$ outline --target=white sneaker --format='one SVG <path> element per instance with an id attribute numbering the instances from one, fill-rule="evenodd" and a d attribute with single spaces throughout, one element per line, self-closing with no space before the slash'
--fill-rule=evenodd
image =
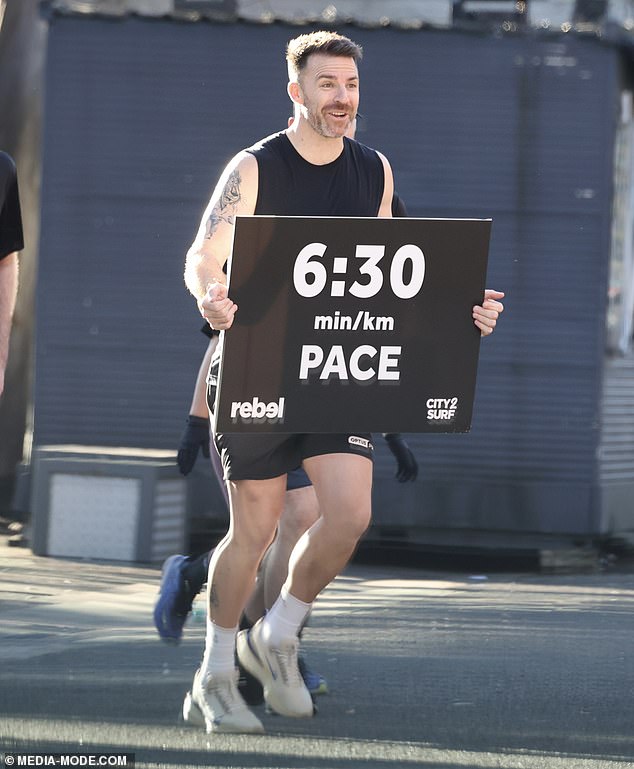
<path id="1" fill-rule="evenodd" d="M 271 647 L 265 644 L 261 638 L 262 620 L 259 620 L 250 631 L 243 631 L 237 634 L 236 648 L 239 660 L 242 666 L 262 683 L 266 702 L 277 714 L 293 717 L 311 717 L 313 713 L 313 704 L 312 699 L 299 671 L 297 658 L 298 650 L 298 639 L 293 639 L 285 642 L 278 647 Z"/>
<path id="2" fill-rule="evenodd" d="M 194 726 L 205 727 L 207 732 L 242 733 L 260 733 L 265 732 L 262 723 L 248 708 L 237 688 L 238 671 L 220 675 L 208 675 L 204 681 L 198 669 L 195 675 L 191 691 L 187 693 L 183 705 L 183 717 L 186 722 Z"/>

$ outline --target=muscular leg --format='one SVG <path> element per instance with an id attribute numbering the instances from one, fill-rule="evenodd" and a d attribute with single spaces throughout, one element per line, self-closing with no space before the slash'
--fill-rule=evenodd
<path id="1" fill-rule="evenodd" d="M 329 454 L 310 458 L 304 461 L 304 466 L 314 486 L 319 508 L 319 518 L 298 541 L 291 554 L 288 577 L 285 583 L 286 590 L 297 599 L 306 603 L 312 603 L 316 597 L 343 569 L 354 552 L 360 538 L 370 523 L 371 509 L 372 462 L 364 457 L 351 454 Z"/>
<path id="2" fill-rule="evenodd" d="M 371 501 L 372 463 L 370 459 L 357 455 L 341 453 L 317 456 L 303 462 L 315 489 L 321 516 L 300 538 L 291 554 L 288 576 L 272 609 L 250 631 L 238 634 L 237 652 L 242 665 L 262 682 L 267 702 L 275 711 L 284 715 L 306 717 L 312 714 L 312 700 L 299 672 L 297 656 L 297 634 L 317 595 L 347 564 L 370 520 Z"/>
<path id="3" fill-rule="evenodd" d="M 284 510 L 278 526 L 278 533 L 273 543 L 266 552 L 259 568 L 255 587 L 249 598 L 244 611 L 248 622 L 252 624 L 263 615 L 266 609 L 270 609 L 278 595 L 287 575 L 290 553 L 300 537 L 318 517 L 318 508 L 314 489 L 309 486 L 287 490 L 284 501 Z M 154 614 L 155 622 L 161 636 L 168 640 L 179 641 L 187 615 L 191 610 L 192 601 L 208 580 L 209 563 L 214 554 L 213 550 L 207 554 L 195 557 L 178 556 L 178 580 L 169 592 L 159 596 Z M 211 451 L 217 456 L 216 448 L 212 444 Z M 217 546 L 225 546 L 226 537 Z"/>
<path id="4" fill-rule="evenodd" d="M 215 550 L 209 564 L 208 586 L 209 618 L 217 625 L 224 628 L 232 628 L 238 625 L 240 615 L 253 588 L 258 567 L 263 554 L 273 538 L 284 500 L 286 476 L 267 480 L 248 480 L 229 482 L 229 489 L 231 514 L 229 531 Z"/>
<path id="5" fill-rule="evenodd" d="M 308 486 L 287 491 L 285 499 L 285 508 L 278 525 L 278 531 L 275 541 L 265 556 L 264 569 L 264 599 L 266 608 L 270 609 L 277 598 L 288 574 L 289 559 L 292 551 L 300 538 L 315 522 L 318 518 L 319 512 L 316 495 L 313 487 Z"/>
<path id="6" fill-rule="evenodd" d="M 285 507 L 279 522 L 276 538 L 264 557 L 258 573 L 257 585 L 248 602 L 244 613 L 246 621 L 241 627 L 251 626 L 273 606 L 287 577 L 290 554 L 299 539 L 310 526 L 317 520 L 319 513 L 316 495 L 312 486 L 306 486 L 288 490 L 285 497 Z M 323 694 L 328 692 L 328 683 L 323 677 L 310 669 L 302 657 L 298 660 L 302 677 L 311 694 Z M 257 702 L 256 692 L 261 696 L 261 686 L 256 690 L 253 684 L 254 679 L 243 672 L 245 683 L 242 690 L 247 701 Z"/>
<path id="7" fill-rule="evenodd" d="M 230 510 L 230 525 L 227 534 L 214 552 L 209 564 L 208 587 L 208 614 L 204 655 L 183 705 L 183 717 L 188 723 L 205 723 L 207 731 L 262 732 L 263 726 L 259 719 L 249 711 L 237 688 L 238 680 L 235 663 L 236 632 L 240 617 L 253 586 L 258 566 L 264 552 L 272 540 L 283 505 L 286 482 L 286 475 L 271 479 L 257 481 L 249 480 L 229 482 Z"/>

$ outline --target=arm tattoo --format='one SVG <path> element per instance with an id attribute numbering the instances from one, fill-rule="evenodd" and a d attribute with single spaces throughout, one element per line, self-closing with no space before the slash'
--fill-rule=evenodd
<path id="1" fill-rule="evenodd" d="M 224 187 L 219 201 L 213 208 L 206 224 L 205 236 L 206 240 L 212 237 L 218 226 L 223 221 L 229 224 L 233 224 L 235 220 L 235 210 L 242 197 L 240 189 L 241 179 L 240 172 L 236 169 L 231 174 Z"/>

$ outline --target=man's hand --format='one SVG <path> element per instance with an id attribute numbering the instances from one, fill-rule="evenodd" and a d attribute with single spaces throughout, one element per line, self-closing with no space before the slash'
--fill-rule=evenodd
<path id="1" fill-rule="evenodd" d="M 395 474 L 396 479 L 401 483 L 415 480 L 418 472 L 418 464 L 411 450 L 406 442 L 399 433 L 387 433 L 384 437 L 389 447 L 397 462 L 397 470 Z"/>
<path id="2" fill-rule="evenodd" d="M 209 420 L 205 418 L 189 415 L 186 422 L 186 426 L 181 438 L 177 455 L 177 462 L 181 474 L 188 475 L 193 469 L 199 450 L 202 450 L 203 455 L 208 459 L 210 455 L 209 450 L 210 433 L 209 430 Z"/>
<path id="3" fill-rule="evenodd" d="M 208 285 L 206 295 L 199 301 L 199 308 L 202 315 L 213 329 L 218 330 L 225 330 L 231 327 L 235 313 L 239 307 L 228 297 L 227 285 L 219 283 L 213 283 Z"/>
<path id="4" fill-rule="evenodd" d="M 480 329 L 482 337 L 492 334 L 498 319 L 504 309 L 504 305 L 498 300 L 504 297 L 505 293 L 486 288 L 483 303 L 473 308 L 473 316 L 475 325 Z"/>

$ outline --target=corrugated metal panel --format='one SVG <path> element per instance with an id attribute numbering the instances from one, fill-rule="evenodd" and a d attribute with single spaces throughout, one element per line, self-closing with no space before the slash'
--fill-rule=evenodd
<path id="1" fill-rule="evenodd" d="M 395 132 L 380 145 L 394 162 L 399 189 L 413 214 L 490 216 L 494 219 L 489 284 L 504 287 L 508 294 L 507 313 L 496 335 L 483 343 L 474 427 L 477 440 L 430 437 L 414 441 L 431 474 L 480 476 L 517 473 L 518 478 L 551 477 L 592 478 L 597 424 L 596 415 L 603 333 L 600 309 L 605 306 L 606 232 L 609 227 L 609 192 L 605 171 L 611 152 L 610 115 L 615 73 L 611 53 L 597 46 L 578 44 L 554 48 L 545 42 L 505 40 L 494 46 L 479 38 L 464 37 L 452 48 L 453 36 L 426 35 L 414 65 L 413 81 L 419 107 L 416 131 Z M 564 70 L 542 64 L 555 54 L 576 62 Z M 380 105 L 366 107 L 373 130 Z M 433 78 L 424 74 L 442 60 Z M 598 310 L 596 315 L 586 311 L 590 305 Z"/>
<path id="2" fill-rule="evenodd" d="M 171 448 L 177 440 L 190 402 L 195 374 L 206 345 L 195 304 L 184 287 L 182 276 L 184 254 L 198 226 L 199 218 L 220 170 L 235 151 L 285 124 L 288 104 L 284 89 L 249 89 L 249 99 L 236 99 L 251 76 L 249 57 L 234 63 L 235 53 L 250 43 L 239 26 L 183 25 L 130 18 L 121 22 L 93 19 L 57 19 L 50 29 L 47 75 L 41 241 L 38 300 L 35 436 L 36 443 L 76 443 Z M 280 64 L 281 40 L 260 67 L 262 81 L 283 83 L 284 69 Z"/>
<path id="3" fill-rule="evenodd" d="M 421 463 L 420 480 L 411 491 L 392 483 L 393 461 L 383 448 L 377 459 L 375 520 L 377 528 L 404 525 L 410 536 L 430 542 L 439 531 L 505 532 L 507 546 L 519 532 L 598 533 L 601 527 L 596 456 L 598 441 L 610 211 L 613 114 L 618 93 L 618 58 L 611 51 L 577 40 L 553 43 L 543 40 L 506 38 L 493 45 L 478 37 L 464 37 L 452 48 L 452 36 L 427 34 L 412 67 L 419 130 L 400 132 L 379 144 L 395 164 L 399 188 L 413 215 L 493 216 L 492 250 L 488 284 L 507 290 L 507 314 L 493 338 L 483 342 L 472 434 L 464 436 L 409 436 L 409 440 Z M 367 107 L 371 132 L 375 126 L 378 103 Z"/>

